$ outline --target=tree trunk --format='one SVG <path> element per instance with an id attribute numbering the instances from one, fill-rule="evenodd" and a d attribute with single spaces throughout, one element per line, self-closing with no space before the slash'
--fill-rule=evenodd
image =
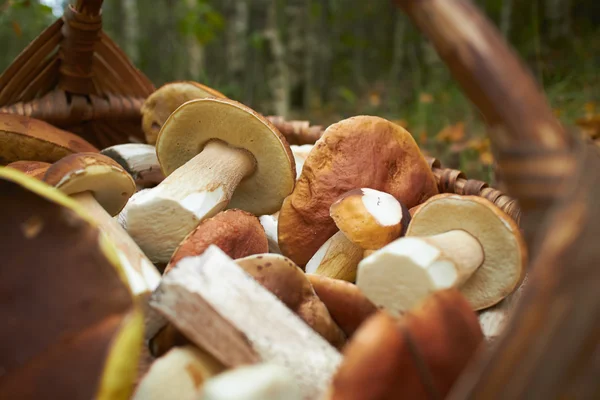
<path id="1" fill-rule="evenodd" d="M 124 50 L 135 65 L 138 61 L 139 57 L 138 36 L 140 28 L 139 24 L 138 5 L 136 0 L 122 0 L 122 6 L 124 13 L 124 25 L 123 29 L 124 39 Z"/>
<path id="2" fill-rule="evenodd" d="M 290 77 L 288 66 L 286 62 L 286 49 L 280 35 L 278 20 L 278 0 L 271 0 L 267 13 L 267 26 L 265 32 L 265 36 L 270 44 L 271 55 L 273 60 L 271 68 L 269 83 L 273 103 L 272 109 L 275 114 L 285 117 L 287 117 L 289 109 L 289 99 Z"/>
<path id="3" fill-rule="evenodd" d="M 501 15 L 500 28 L 502 34 L 505 38 L 509 38 L 511 26 L 511 22 L 513 5 L 513 0 L 503 0 L 502 3 Z"/>
<path id="4" fill-rule="evenodd" d="M 230 84 L 241 85 L 245 70 L 249 25 L 249 9 L 248 0 L 230 0 L 228 5 L 229 25 L 226 34 L 226 46 L 227 74 Z"/>
<path id="5" fill-rule="evenodd" d="M 188 35 L 185 39 L 186 46 L 187 70 L 185 74 L 188 78 L 195 81 L 199 80 L 200 75 L 204 68 L 204 50 L 203 45 L 199 42 L 197 38 L 192 35 Z M 197 0 L 186 0 L 186 4 L 187 12 L 195 13 Z"/>

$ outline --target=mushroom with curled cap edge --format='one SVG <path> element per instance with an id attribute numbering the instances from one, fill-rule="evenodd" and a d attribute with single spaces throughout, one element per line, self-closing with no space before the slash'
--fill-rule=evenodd
<path id="1" fill-rule="evenodd" d="M 351 190 L 366 187 L 388 193 L 410 208 L 417 204 L 438 193 L 437 182 L 411 134 L 403 128 L 382 118 L 370 116 L 356 116 L 339 122 L 329 126 L 310 152 L 304 164 L 301 174 L 291 195 L 286 198 L 280 211 L 278 223 L 278 242 L 283 255 L 288 257 L 301 267 L 305 266 L 308 261 L 315 253 L 337 230 L 336 226 L 329 213 L 331 204 L 342 194 Z"/>
<path id="2" fill-rule="evenodd" d="M 349 191 L 334 201 L 330 208 L 330 215 L 340 230 L 325 242 L 307 263 L 306 272 L 354 282 L 356 278 L 358 263 L 363 259 L 365 251 L 379 249 L 404 234 L 411 218 L 407 208 L 390 194 L 369 188 L 362 188 Z"/>
<path id="3" fill-rule="evenodd" d="M 357 331 L 344 350 L 344 359 L 332 381 L 327 399 L 332 400 L 382 400 L 409 399 L 413 400 L 444 399 L 464 369 L 480 347 L 483 340 L 483 335 L 475 313 L 466 300 L 456 289 L 448 289 L 431 295 L 409 312 L 400 318 L 394 318 L 383 310 L 370 317 Z"/>
<path id="4" fill-rule="evenodd" d="M 156 288 L 160 280 L 160 274 L 135 243 L 113 217 L 120 211 L 134 192 L 136 188 L 132 177 L 113 160 L 98 153 L 77 153 L 63 158 L 52 165 L 45 173 L 44 182 L 59 189 L 82 205 L 106 234 L 110 237 L 120 250 L 121 262 L 127 275 L 131 287 L 135 295 L 147 295 Z"/>
<path id="5" fill-rule="evenodd" d="M 72 133 L 57 128 L 43 121 L 21 115 L 0 113 L 0 165 L 5 165 L 16 161 L 27 160 L 52 163 L 70 154 L 81 152 L 99 152 L 96 148 L 82 138 Z"/>
<path id="6" fill-rule="evenodd" d="M 155 147 L 151 145 L 139 143 L 127 143 L 109 147 L 102 150 L 101 154 L 111 158 L 124 168 L 135 180 L 138 189 L 142 189 L 156 186 L 164 179 L 164 175 L 161 170 L 156 153 Z"/>
<path id="7" fill-rule="evenodd" d="M 189 101 L 173 112 L 163 126 L 156 145 L 158 159 L 166 178 L 156 187 L 138 192 L 130 200 L 119 217 L 121 224 L 154 263 L 168 262 L 177 246 L 201 221 L 214 215 L 227 207 L 242 209 L 256 215 L 275 213 L 280 208 L 284 198 L 292 192 L 295 182 L 295 164 L 288 144 L 278 131 L 266 119 L 249 108 L 237 102 L 225 99 L 206 98 Z"/>
<path id="8" fill-rule="evenodd" d="M 163 356 L 155 360 L 147 372 L 142 378 L 131 400 L 195 400 L 200 399 L 204 382 L 210 378 L 224 371 L 225 367 L 207 352 L 191 345 L 173 348 Z"/>
<path id="9" fill-rule="evenodd" d="M 394 313 L 400 313 L 410 308 L 433 291 L 455 287 L 463 293 L 474 309 L 478 310 L 493 306 L 515 290 L 524 277 L 526 260 L 526 249 L 521 233 L 514 221 L 491 202 L 481 197 L 443 194 L 430 198 L 414 213 L 405 237 L 400 238 L 360 261 L 357 276 L 357 284 L 370 300 Z"/>
<path id="10" fill-rule="evenodd" d="M 0 303 L 0 318 L 5 322 L 0 330 L 0 350 L 3 375 L 0 381 L 0 399 L 83 399 L 124 400 L 130 397 L 143 338 L 143 316 L 132 296 L 116 248 L 80 205 L 52 187 L 11 168 L 0 167 L 0 202 L 3 212 L 0 222 L 0 251 L 6 261 L 0 267 L 1 272 L 0 289 L 3 299 Z"/>
<path id="11" fill-rule="evenodd" d="M 159 88 L 147 98 L 141 108 L 142 120 L 142 127 L 147 143 L 153 145 L 156 143 L 161 129 L 168 118 L 177 108 L 187 101 L 209 97 L 226 98 L 226 96 L 216 90 L 196 82 L 190 81 L 176 81 L 167 83 Z"/>

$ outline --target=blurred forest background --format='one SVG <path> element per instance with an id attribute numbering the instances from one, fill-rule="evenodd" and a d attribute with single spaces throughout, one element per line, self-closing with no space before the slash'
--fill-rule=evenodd
<path id="1" fill-rule="evenodd" d="M 442 159 L 446 165 L 463 169 L 469 177 L 491 180 L 493 159 L 479 114 L 462 94 L 434 50 L 390 0 L 104 0 L 104 28 L 156 86 L 175 80 L 195 80 L 210 86 L 264 114 L 276 114 L 324 125 L 358 114 L 380 115 L 404 126 L 412 133 L 424 152 Z M 566 124 L 588 135 L 600 136 L 600 73 L 600 0 L 472 0 L 482 9 L 526 62 L 545 92 L 558 117 Z M 0 0 L 0 70 L 4 70 L 18 53 L 63 11 L 66 0 Z"/>

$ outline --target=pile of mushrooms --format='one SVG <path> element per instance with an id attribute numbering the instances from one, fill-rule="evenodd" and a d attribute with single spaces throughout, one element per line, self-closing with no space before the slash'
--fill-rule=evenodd
<path id="1" fill-rule="evenodd" d="M 267 117 L 197 82 L 171 82 L 152 93 L 142 108 L 142 126 L 148 143 L 129 143 L 98 150 L 75 135 L 31 118 L 0 114 L 0 198 L 6 216 L 0 223 L 7 239 L 0 246 L 8 261 L 3 267 L 2 293 L 7 294 L 0 310 L 8 324 L 2 336 L 4 377 L 0 382 L 0 398 L 64 398 L 252 400 L 444 398 L 472 357 L 498 335 L 524 279 L 527 254 L 519 228 L 509 216 L 484 198 L 439 193 L 436 179 L 409 131 L 377 116 L 355 116 L 330 125 L 315 144 L 292 146 Z"/>

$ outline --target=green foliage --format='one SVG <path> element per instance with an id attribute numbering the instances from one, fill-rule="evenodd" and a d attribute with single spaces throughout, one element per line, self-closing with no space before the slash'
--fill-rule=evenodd
<path id="1" fill-rule="evenodd" d="M 205 45 L 214 40 L 219 32 L 224 28 L 224 20 L 222 15 L 206 0 L 196 0 L 193 7 L 189 8 L 184 16 L 180 20 L 178 26 L 180 34 L 184 36 L 193 36 L 200 44 Z"/>

